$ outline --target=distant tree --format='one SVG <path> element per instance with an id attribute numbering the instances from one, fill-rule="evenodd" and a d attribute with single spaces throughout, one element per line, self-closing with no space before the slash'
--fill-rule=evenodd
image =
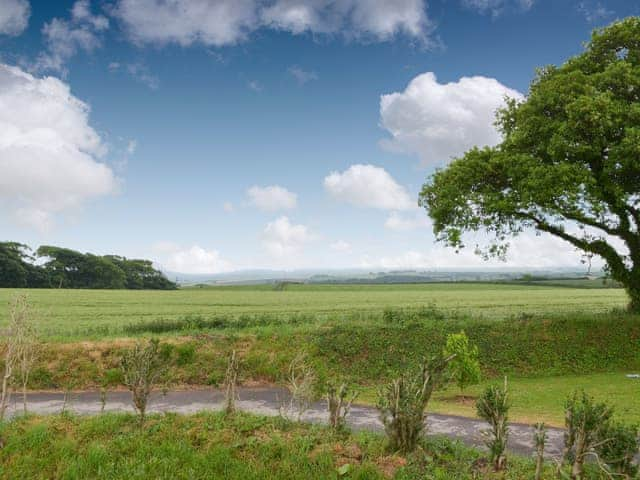
<path id="1" fill-rule="evenodd" d="M 486 231 L 492 239 L 489 246 L 479 251 L 485 256 L 503 257 L 508 247 L 507 238 L 528 229 L 549 233 L 568 242 L 588 255 L 594 254 L 604 259 L 611 276 L 625 286 L 630 298 L 629 310 L 640 313 L 640 129 L 640 17 L 630 17 L 594 32 L 584 52 L 559 67 L 551 66 L 540 68 L 525 101 L 507 100 L 507 107 L 498 112 L 496 125 L 503 135 L 503 142 L 492 148 L 474 148 L 432 176 L 422 189 L 419 203 L 429 211 L 438 240 L 456 248 L 464 247 L 463 233 L 471 231 Z"/>
<path id="2" fill-rule="evenodd" d="M 0 287 L 27 287 L 28 269 L 26 260 L 31 257 L 27 254 L 28 246 L 15 242 L 0 242 Z"/>

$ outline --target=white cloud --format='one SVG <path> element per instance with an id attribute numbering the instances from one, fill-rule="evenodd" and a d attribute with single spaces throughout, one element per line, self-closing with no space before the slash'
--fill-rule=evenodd
<path id="1" fill-rule="evenodd" d="M 194 245 L 188 248 L 183 248 L 170 242 L 160 242 L 153 246 L 154 252 L 161 254 L 163 258 L 160 264 L 167 270 L 178 273 L 193 274 L 211 274 L 229 271 L 233 269 L 233 265 L 228 261 L 222 258 L 218 250 L 207 250 L 197 245 Z"/>
<path id="2" fill-rule="evenodd" d="M 496 145 L 502 139 L 494 126 L 496 110 L 504 105 L 504 96 L 522 99 L 522 94 L 503 85 L 495 79 L 478 76 L 462 78 L 456 82 L 444 84 L 439 83 L 434 73 L 428 72 L 413 79 L 404 91 L 381 96 L 380 105 L 381 125 L 391 134 L 391 138 L 382 140 L 382 146 L 392 151 L 419 155 L 423 165 L 444 163 L 455 157 L 459 156 L 474 146 Z"/>
<path id="3" fill-rule="evenodd" d="M 127 154 L 132 155 L 136 152 L 137 148 L 137 141 L 134 139 L 132 139 L 128 141 L 126 149 Z"/>
<path id="4" fill-rule="evenodd" d="M 312 71 L 306 71 L 301 68 L 297 66 L 290 66 L 287 71 L 290 75 L 299 83 L 297 84 L 303 85 L 313 80 L 317 80 L 318 78 L 317 74 Z"/>
<path id="5" fill-rule="evenodd" d="M 526 11 L 530 10 L 535 2 L 535 0 L 462 0 L 462 4 L 467 8 L 475 10 L 483 14 L 490 14 L 495 17 L 498 16 L 508 9 L 520 11 Z"/>
<path id="6" fill-rule="evenodd" d="M 3 0 L 0 4 L 0 34 L 14 36 L 20 35 L 27 27 L 31 11 L 29 0 Z"/>
<path id="7" fill-rule="evenodd" d="M 259 186 L 253 186 L 246 191 L 252 205 L 263 211 L 272 212 L 280 210 L 289 210 L 295 208 L 297 203 L 297 195 L 278 185 L 261 187 Z"/>
<path id="8" fill-rule="evenodd" d="M 315 34 L 341 34 L 348 38 L 384 41 L 400 33 L 426 43 L 430 27 L 424 0 L 216 0 L 118 0 L 113 12 L 122 22 L 131 39 L 138 44 L 166 44 L 173 43 L 185 46 L 196 44 L 211 46 L 232 45 L 245 40 L 253 32 L 261 28 L 269 28 L 287 31 L 293 34 L 308 32 Z"/>
<path id="9" fill-rule="evenodd" d="M 223 203 L 223 210 L 227 213 L 233 213 L 235 209 L 233 203 L 227 201 Z"/>
<path id="10" fill-rule="evenodd" d="M 572 246 L 560 239 L 546 234 L 538 236 L 533 233 L 525 233 L 509 241 L 511 245 L 506 262 L 495 259 L 484 261 L 480 256 L 476 255 L 473 248 L 462 249 L 457 255 L 452 248 L 437 245 L 426 251 L 411 250 L 395 256 L 384 256 L 373 258 L 364 256 L 359 264 L 364 268 L 401 269 L 442 269 L 453 268 L 457 269 L 506 268 L 562 268 L 581 267 L 581 256 Z"/>
<path id="11" fill-rule="evenodd" d="M 385 210 L 408 210 L 414 208 L 416 203 L 411 198 L 406 189 L 397 183 L 385 169 L 371 165 L 355 164 L 343 172 L 333 172 L 324 179 L 324 188 L 332 197 L 359 207 L 367 207 Z"/>
<path id="12" fill-rule="evenodd" d="M 431 224 L 425 211 L 419 210 L 414 215 L 408 216 L 403 215 L 397 212 L 392 212 L 385 222 L 384 226 L 388 229 L 398 231 L 408 231 L 420 228 L 428 228 Z"/>
<path id="13" fill-rule="evenodd" d="M 268 223 L 263 232 L 263 245 L 267 252 L 274 257 L 283 258 L 294 256 L 300 254 L 305 244 L 311 241 L 314 237 L 306 226 L 299 224 L 292 224 L 287 216 L 282 216 L 277 219 Z"/>
<path id="14" fill-rule="evenodd" d="M 54 215 L 78 208 L 89 199 L 113 193 L 118 185 L 111 169 L 98 160 L 106 151 L 101 138 L 89 124 L 89 106 L 72 95 L 68 85 L 53 77 L 37 78 L 16 67 L 0 64 L 0 173 L 0 197 L 7 208 L 24 222 L 43 230 L 52 225 Z"/>
<path id="15" fill-rule="evenodd" d="M 39 55 L 34 68 L 39 71 L 53 71 L 61 73 L 65 73 L 65 63 L 80 50 L 90 53 L 102 45 L 101 32 L 109 28 L 109 22 L 107 18 L 101 15 L 95 15 L 91 13 L 89 0 L 77 0 L 71 10 L 71 20 L 56 18 L 45 24 L 42 31 L 47 49 Z"/>
<path id="16" fill-rule="evenodd" d="M 351 252 L 352 248 L 350 244 L 347 242 L 342 240 L 338 240 L 338 241 L 331 243 L 330 246 L 331 249 L 338 252 L 347 253 Z"/>

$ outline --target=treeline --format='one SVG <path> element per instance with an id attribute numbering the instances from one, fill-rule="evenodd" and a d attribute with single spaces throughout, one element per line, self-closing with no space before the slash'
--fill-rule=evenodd
<path id="1" fill-rule="evenodd" d="M 99 256 L 54 246 L 41 246 L 35 252 L 26 245 L 15 242 L 0 242 L 0 288 L 77 288 L 100 289 L 174 289 L 178 286 L 166 278 L 162 272 L 154 268 L 151 261 L 142 259 L 128 259 L 124 257 L 113 255 Z"/>

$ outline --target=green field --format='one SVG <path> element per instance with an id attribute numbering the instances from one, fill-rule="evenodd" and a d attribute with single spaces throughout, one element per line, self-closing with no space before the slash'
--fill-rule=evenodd
<path id="1" fill-rule="evenodd" d="M 0 304 L 6 305 L 15 293 L 22 292 L 27 294 L 31 302 L 40 312 L 43 332 L 48 337 L 73 337 L 122 336 L 123 332 L 118 328 L 138 322 L 162 319 L 177 320 L 190 316 L 212 317 L 217 316 L 237 317 L 243 315 L 289 316 L 298 314 L 309 315 L 322 319 L 338 320 L 342 317 L 363 314 L 378 317 L 386 307 L 410 309 L 432 306 L 445 312 L 464 314 L 474 318 L 501 319 L 527 314 L 539 316 L 567 312 L 595 313 L 625 306 L 627 299 L 624 291 L 620 289 L 573 288 L 569 287 L 464 283 L 460 284 L 358 285 L 289 285 L 282 291 L 275 290 L 273 286 L 260 286 L 189 288 L 173 291 L 94 290 L 28 290 L 0 289 Z M 0 326 L 6 322 L 7 309 L 0 310 Z"/>

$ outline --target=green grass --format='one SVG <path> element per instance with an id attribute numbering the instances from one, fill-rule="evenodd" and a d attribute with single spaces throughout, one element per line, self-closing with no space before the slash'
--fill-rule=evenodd
<path id="1" fill-rule="evenodd" d="M 41 314 L 42 331 L 50 338 L 96 338 L 108 336 L 130 336 L 122 329 L 131 324 L 160 320 L 180 321 L 191 316 L 238 318 L 244 315 L 280 317 L 286 318 L 295 315 L 308 315 L 318 322 L 329 320 L 337 321 L 356 315 L 378 318 L 386 307 L 413 309 L 434 305 L 440 310 L 489 319 L 502 319 L 523 314 L 545 315 L 566 312 L 601 312 L 624 306 L 627 302 L 625 291 L 618 289 L 592 289 L 563 287 L 464 283 L 458 284 L 368 285 L 288 285 L 284 291 L 277 291 L 271 286 L 256 286 L 197 288 L 168 291 L 56 290 L 32 290 L 24 291 Z M 21 290 L 0 289 L 0 305 L 6 305 L 12 296 Z M 0 308 L 0 327 L 7 322 L 7 308 Z"/>
<path id="2" fill-rule="evenodd" d="M 193 416 L 167 415 L 150 417 L 142 428 L 133 416 L 108 414 L 81 418 L 68 415 L 43 417 L 22 417 L 0 425 L 0 436 L 5 444 L 0 450 L 0 478 L 28 480 L 123 479 L 131 480 L 154 479 L 221 479 L 229 480 L 278 479 L 352 479 L 373 480 L 387 478 L 410 480 L 424 478 L 446 480 L 479 478 L 513 480 L 532 477 L 534 469 L 532 460 L 511 456 L 506 473 L 494 474 L 488 469 L 476 469 L 482 453 L 445 439 L 431 439 L 424 441 L 416 453 L 404 458 L 386 451 L 383 437 L 369 433 L 336 436 L 324 427 L 289 423 L 277 418 L 268 418 L 239 414 L 229 419 L 217 413 L 201 413 Z M 544 479 L 554 478 L 552 465 L 547 465 Z M 597 473 L 589 468 L 588 479 L 598 479 Z"/>
<path id="3" fill-rule="evenodd" d="M 564 400 L 576 390 L 583 389 L 599 401 L 605 401 L 614 407 L 616 416 L 625 422 L 640 424 L 640 379 L 628 379 L 623 372 L 586 375 L 569 375 L 554 377 L 522 378 L 508 377 L 509 392 L 512 405 L 510 412 L 511 421 L 530 424 L 542 421 L 551 426 L 564 427 Z M 429 412 L 464 416 L 469 417 L 476 417 L 475 400 L 488 385 L 502 382 L 502 379 L 489 379 L 468 388 L 461 394 L 457 387 L 451 386 L 435 393 L 428 407 Z M 368 405 L 376 405 L 376 388 L 364 388 L 357 402 Z"/>

